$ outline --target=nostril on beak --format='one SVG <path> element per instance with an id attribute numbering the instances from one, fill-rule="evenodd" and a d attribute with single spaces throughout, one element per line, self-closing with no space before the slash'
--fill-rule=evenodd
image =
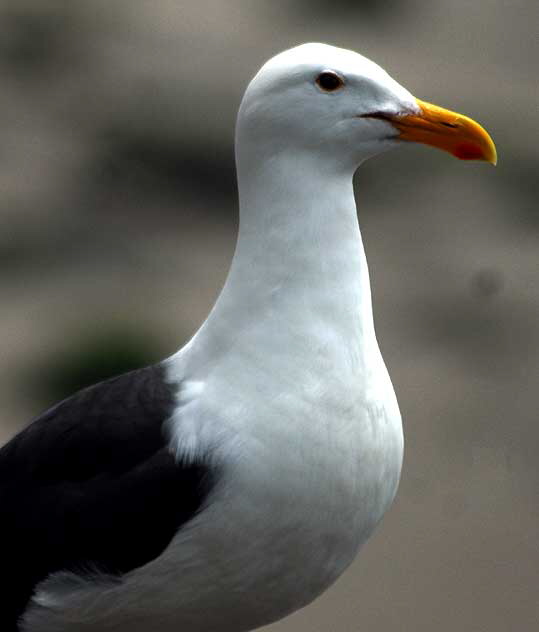
<path id="1" fill-rule="evenodd" d="M 441 121 L 441 124 L 447 127 L 454 128 L 458 128 L 459 126 L 458 124 L 454 123 L 447 122 L 443 121 Z"/>

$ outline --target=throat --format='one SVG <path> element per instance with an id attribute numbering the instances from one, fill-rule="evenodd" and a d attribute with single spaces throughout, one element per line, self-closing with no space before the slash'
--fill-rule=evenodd
<path id="1" fill-rule="evenodd" d="M 285 319 L 283 327 L 308 327 L 309 322 L 324 325 L 328 331 L 341 329 L 344 336 L 373 335 L 371 296 L 367 264 L 357 218 L 351 173 L 326 170 L 328 165 L 319 165 L 308 156 L 303 159 L 282 155 L 256 164 L 245 163 L 238 157 L 240 209 L 240 222 L 237 246 L 228 279 L 217 306 L 221 314 L 234 311 L 236 319 Z"/>
<path id="2" fill-rule="evenodd" d="M 303 161 L 283 155 L 257 162 L 243 160 L 240 152 L 237 163 L 240 205 L 240 226 L 235 253 L 225 285 L 209 316 L 186 350 L 185 361 L 196 350 L 197 357 L 204 357 L 214 365 L 227 357 L 244 365 L 235 367 L 243 373 L 246 366 L 265 367 L 262 374 L 280 372 L 284 375 L 298 377 L 307 370 L 319 373 L 350 365 L 364 373 L 374 352 L 378 353 L 373 324 L 370 286 L 366 260 L 358 224 L 351 173 L 330 172 L 307 157 Z"/>

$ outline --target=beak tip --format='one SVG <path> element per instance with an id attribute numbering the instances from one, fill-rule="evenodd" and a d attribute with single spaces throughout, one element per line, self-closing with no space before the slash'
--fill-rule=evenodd
<path id="1" fill-rule="evenodd" d="M 497 153 L 494 144 L 490 141 L 486 147 L 475 143 L 466 142 L 458 144 L 451 153 L 453 153 L 458 159 L 465 160 L 478 160 L 487 162 L 495 166 L 497 163 Z"/>
<path id="2" fill-rule="evenodd" d="M 497 166 L 498 159 L 496 147 L 489 135 L 487 140 L 489 140 L 488 145 L 485 151 L 485 161 L 494 166 Z"/>

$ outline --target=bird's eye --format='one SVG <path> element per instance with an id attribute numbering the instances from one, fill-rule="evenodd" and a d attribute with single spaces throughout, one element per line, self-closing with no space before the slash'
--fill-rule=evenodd
<path id="1" fill-rule="evenodd" d="M 326 92 L 334 92 L 343 87 L 344 85 L 344 79 L 336 73 L 332 71 L 324 71 L 317 76 L 316 83 L 321 89 Z"/>

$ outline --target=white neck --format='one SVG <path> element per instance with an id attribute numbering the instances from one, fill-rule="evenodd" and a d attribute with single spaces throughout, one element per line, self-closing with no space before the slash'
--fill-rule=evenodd
<path id="1" fill-rule="evenodd" d="M 350 346 L 350 354 L 364 358 L 376 343 L 373 324 L 370 286 L 366 260 L 356 215 L 351 172 L 334 168 L 306 153 L 292 156 L 285 153 L 253 160 L 253 149 L 241 143 L 237 150 L 237 161 L 240 207 L 240 225 L 236 250 L 226 283 L 210 315 L 195 337 L 198 357 L 205 356 L 208 360 L 231 349 L 256 343 L 260 353 L 282 350 L 288 346 L 293 353 L 303 355 L 314 348 L 336 344 Z"/>

